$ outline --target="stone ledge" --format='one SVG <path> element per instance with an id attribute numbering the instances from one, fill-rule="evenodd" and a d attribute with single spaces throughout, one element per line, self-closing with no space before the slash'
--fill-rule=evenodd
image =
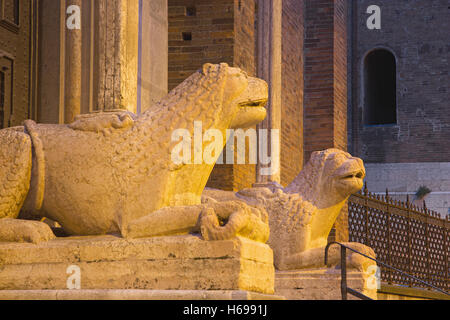
<path id="1" fill-rule="evenodd" d="M 450 300 L 450 296 L 436 291 L 427 290 L 422 288 L 414 288 L 396 285 L 382 284 L 380 289 L 378 290 L 378 294 L 381 300 L 388 300 L 388 296 L 397 296 L 401 297 L 417 299 L 438 300 Z"/>
<path id="2" fill-rule="evenodd" d="M 0 290 L 67 290 L 67 268 L 73 264 L 81 268 L 81 288 L 98 290 L 105 289 L 183 290 L 240 290 L 274 294 L 274 279 L 273 254 L 269 246 L 240 237 L 226 241 L 205 241 L 193 235 L 128 240 L 111 236 L 89 237 L 58 239 L 37 245 L 32 244 L 0 243 Z"/>
<path id="3" fill-rule="evenodd" d="M 239 237 L 226 241 L 204 241 L 199 237 L 191 235 L 181 236 L 159 237 L 140 239 L 125 239 L 113 236 L 81 237 L 58 238 L 48 242 L 37 245 L 25 243 L 0 243 L 0 265 L 17 264 L 58 263 L 97 262 L 140 260 L 189 259 L 215 258 L 220 259 L 226 257 L 241 258 L 266 263 L 273 263 L 273 255 L 271 250 L 267 245 Z"/>
<path id="4" fill-rule="evenodd" d="M 253 292 L 246 291 L 188 290 L 0 290 L 0 300 L 93 300 L 285 300 L 284 297 Z"/>
<path id="5" fill-rule="evenodd" d="M 310 269 L 286 271 L 276 271 L 275 280 L 275 294 L 283 296 L 290 300 L 341 300 L 341 273 L 340 269 L 335 269 L 320 268 L 316 269 Z M 347 271 L 347 286 L 360 292 L 373 299 L 377 300 L 377 293 L 376 289 L 370 290 L 366 288 L 366 281 L 367 277 L 364 273 L 351 269 Z M 361 300 L 349 294 L 348 294 L 348 300 Z"/>

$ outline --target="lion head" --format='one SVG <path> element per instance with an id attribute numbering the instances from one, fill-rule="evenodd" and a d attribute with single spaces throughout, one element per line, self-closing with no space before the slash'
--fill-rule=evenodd
<path id="1" fill-rule="evenodd" d="M 266 111 L 264 107 L 268 99 L 268 87 L 265 81 L 248 76 L 245 72 L 238 68 L 229 67 L 226 63 L 219 64 L 206 64 L 199 70 L 185 80 L 156 105 L 145 112 L 136 122 L 137 126 L 142 124 L 152 143 L 157 142 L 152 151 L 153 167 L 170 171 L 170 182 L 167 187 L 174 196 L 166 197 L 166 205 L 187 205 L 200 203 L 201 194 L 208 180 L 215 163 L 220 156 L 228 137 L 227 130 L 235 128 L 247 128 L 260 122 L 266 117 Z M 199 151 L 203 151 L 199 158 Z M 152 169 L 148 172 L 156 172 Z"/>
<path id="2" fill-rule="evenodd" d="M 310 160 L 299 175 L 284 191 L 288 193 L 298 193 L 302 195 L 303 199 L 312 203 L 319 208 L 326 208 L 331 207 L 348 199 L 350 195 L 360 190 L 363 186 L 363 180 L 365 177 L 365 168 L 361 159 L 352 156 L 348 153 L 338 149 L 330 149 L 313 153 Z"/>
<path id="3" fill-rule="evenodd" d="M 222 108 L 214 109 L 215 113 L 213 115 L 215 119 L 221 119 L 230 124 L 227 128 L 247 128 L 263 121 L 266 116 L 266 110 L 264 107 L 268 100 L 268 86 L 266 82 L 260 79 L 248 76 L 247 73 L 238 68 L 230 67 L 225 62 L 218 65 L 205 64 L 201 72 L 202 80 L 206 82 L 207 86 L 211 88 L 220 87 L 218 98 L 217 104 L 221 104 Z"/>
<path id="4" fill-rule="evenodd" d="M 194 121 L 201 121 L 204 129 L 214 128 L 222 131 L 231 128 L 246 128 L 261 122 L 266 116 L 266 111 L 264 107 L 268 99 L 268 86 L 265 81 L 249 76 L 239 68 L 229 67 L 226 63 L 214 64 L 209 63 L 189 77 L 174 89 L 159 103 L 147 111 L 143 116 L 141 121 L 145 121 L 157 114 L 164 112 L 172 115 L 171 129 L 184 128 L 192 131 Z"/>

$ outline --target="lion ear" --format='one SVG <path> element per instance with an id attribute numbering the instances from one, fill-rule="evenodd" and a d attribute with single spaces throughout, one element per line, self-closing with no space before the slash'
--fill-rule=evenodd
<path id="1" fill-rule="evenodd" d="M 311 155 L 310 159 L 312 160 L 315 159 L 321 155 L 322 151 L 314 151 Z"/>
<path id="2" fill-rule="evenodd" d="M 210 70 L 213 66 L 213 64 L 209 63 L 207 63 L 203 65 L 203 67 L 202 71 L 203 75 L 207 75 L 210 71 Z"/>

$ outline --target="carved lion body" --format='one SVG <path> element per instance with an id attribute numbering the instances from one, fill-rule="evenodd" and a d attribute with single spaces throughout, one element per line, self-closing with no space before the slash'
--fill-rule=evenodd
<path id="1" fill-rule="evenodd" d="M 242 190 L 236 194 L 215 190 L 205 190 L 204 195 L 204 202 L 211 198 L 221 201 L 228 201 L 232 199 L 239 199 L 254 206 L 264 208 L 269 215 L 270 235 L 269 244 L 274 251 L 274 259 L 277 269 L 282 270 L 322 266 L 324 262 L 324 249 L 327 244 L 327 238 L 337 218 L 350 195 L 362 189 L 365 172 L 362 160 L 335 148 L 320 152 L 315 152 L 303 170 L 291 184 L 285 190 L 280 186 L 272 189 L 266 188 L 254 188 Z M 366 254 L 374 256 L 373 250 L 356 242 L 349 245 Z M 360 266 L 362 261 L 359 257 L 350 255 L 353 263 L 356 267 Z M 339 255 L 336 249 L 332 247 L 331 260 L 337 261 Z"/>
<path id="2" fill-rule="evenodd" d="M 225 130 L 235 126 L 252 125 L 264 120 L 265 112 L 263 106 L 267 100 L 267 85 L 264 81 L 249 77 L 239 69 L 229 67 L 225 64 L 217 65 L 206 64 L 202 70 L 194 74 L 173 91 L 163 100 L 142 115 L 137 117 L 127 112 L 81 116 L 72 125 L 38 125 L 31 121 L 26 121 L 24 127 L 12 128 L 0 131 L 0 160 L 4 162 L 0 168 L 0 206 L 0 218 L 17 218 L 21 208 L 41 217 L 47 217 L 60 223 L 67 233 L 75 235 L 98 235 L 108 233 L 121 233 L 126 236 L 128 226 L 133 222 L 167 206 L 185 206 L 200 205 L 201 195 L 214 164 L 176 165 L 172 162 L 171 153 L 173 147 L 172 132 L 177 129 L 184 129 L 193 135 L 194 121 L 201 121 L 204 131 L 210 128 L 218 129 L 225 136 Z M 10 166 L 7 162 L 13 150 L 18 154 L 16 167 Z M 12 183 L 8 177 L 17 172 L 20 187 Z M 17 195 L 11 198 L 6 192 L 11 189 Z M 38 230 L 43 234 L 48 238 L 47 231 Z M 255 107 L 248 113 L 250 104 Z M 19 139 L 23 144 L 12 143 Z"/>

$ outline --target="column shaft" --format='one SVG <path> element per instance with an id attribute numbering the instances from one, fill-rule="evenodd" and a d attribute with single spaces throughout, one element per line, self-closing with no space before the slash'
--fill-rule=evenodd
<path id="1" fill-rule="evenodd" d="M 259 0 L 258 5 L 258 77 L 266 80 L 269 85 L 269 101 L 267 105 L 267 117 L 258 127 L 258 129 L 268 129 L 268 145 L 269 155 L 273 159 L 280 159 L 279 151 L 280 141 L 271 142 L 271 130 L 276 129 L 281 130 L 281 64 L 282 60 L 281 49 L 282 9 L 282 0 Z M 264 166 L 259 163 L 256 169 L 256 180 L 257 184 L 262 184 L 272 182 L 280 182 L 280 170 L 279 165 L 274 175 L 261 175 L 261 170 Z M 276 150 L 271 150 L 271 146 L 274 142 L 278 144 L 278 154 L 273 153 Z"/>

